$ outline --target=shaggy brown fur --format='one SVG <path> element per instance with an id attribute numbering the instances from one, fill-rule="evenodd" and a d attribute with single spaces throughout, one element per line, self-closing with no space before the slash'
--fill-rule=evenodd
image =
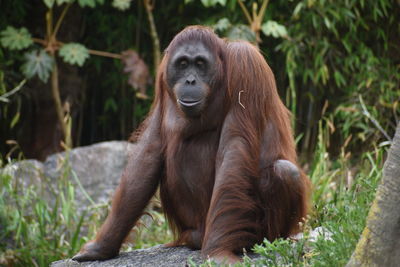
<path id="1" fill-rule="evenodd" d="M 86 245 L 74 259 L 81 260 L 104 259 L 117 255 L 121 245 L 159 185 L 163 207 L 171 227 L 176 235 L 176 241 L 171 245 L 185 245 L 202 250 L 204 256 L 232 255 L 252 246 L 266 238 L 270 240 L 280 237 L 286 237 L 299 231 L 298 223 L 306 216 L 310 182 L 297 166 L 295 147 L 290 124 L 290 114 L 278 96 L 273 73 L 257 49 L 247 42 L 225 42 L 206 27 L 193 26 L 185 29 L 175 37 L 167 49 L 158 71 L 156 82 L 156 94 L 150 114 L 144 123 L 138 136 L 137 148 L 129 162 L 113 199 L 111 211 L 95 240 Z M 207 107 L 199 118 L 188 118 L 179 109 L 166 81 L 168 59 L 178 47 L 188 41 L 201 43 L 215 55 L 217 70 L 207 98 Z"/>

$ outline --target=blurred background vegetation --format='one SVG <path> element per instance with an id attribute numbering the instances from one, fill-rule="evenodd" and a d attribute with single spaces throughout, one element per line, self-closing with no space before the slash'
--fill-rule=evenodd
<path id="1" fill-rule="evenodd" d="M 369 144 L 387 140 L 385 136 L 392 136 L 399 116 L 400 82 L 399 61 L 400 30 L 399 25 L 400 6 L 398 1 L 381 0 L 371 1 L 363 0 L 243 1 L 231 0 L 129 1 L 80 0 L 71 5 L 57 34 L 57 40 L 64 43 L 79 43 L 88 48 L 118 54 L 129 49 L 134 50 L 151 73 L 144 83 L 149 99 L 138 98 L 135 92 L 141 85 L 128 83 L 128 74 L 124 74 L 122 60 L 113 58 L 91 55 L 78 66 L 69 64 L 57 57 L 61 105 L 65 115 L 70 115 L 72 146 L 86 145 L 105 140 L 121 139 L 125 140 L 143 119 L 149 107 L 153 90 L 152 82 L 156 69 L 154 65 L 157 50 L 164 50 L 173 36 L 187 25 L 198 24 L 213 26 L 220 35 L 230 38 L 243 38 L 257 43 L 274 71 L 281 97 L 294 114 L 294 123 L 299 142 L 299 151 L 307 156 L 312 153 L 316 145 L 319 128 L 318 123 L 322 118 L 332 132 L 329 150 L 336 155 L 345 141 L 352 152 L 368 148 Z M 4 41 L 0 49 L 0 95 L 9 92 L 28 76 L 33 76 L 19 91 L 8 98 L 8 102 L 0 102 L 0 155 L 15 157 L 22 152 L 25 157 L 43 159 L 48 155 L 62 149 L 60 142 L 63 138 L 62 128 L 58 122 L 51 92 L 50 78 L 44 82 L 34 73 L 21 72 L 21 66 L 27 62 L 25 53 L 37 49 L 44 49 L 43 44 L 37 42 L 26 48 L 10 50 Z M 53 3 L 54 23 L 68 4 L 69 0 L 44 1 L 40 0 L 1 1 L 0 30 L 5 30 L 7 26 L 27 29 L 32 37 L 45 39 L 47 2 Z M 145 4 L 150 4 L 152 16 L 160 47 L 155 47 Z M 269 3 L 263 13 L 263 3 Z M 253 11 L 258 15 L 254 20 Z M 244 8 L 249 13 L 247 18 Z"/>
<path id="2" fill-rule="evenodd" d="M 298 255 L 287 256 L 292 260 L 300 258 L 308 264 L 326 266 L 327 262 L 344 263 L 358 237 L 383 164 L 384 153 L 400 118 L 400 0 L 246 0 L 181 0 L 177 1 L 145 0 L 29 0 L 0 1 L 0 160 L 4 164 L 12 159 L 34 158 L 42 160 L 47 156 L 64 148 L 81 146 L 107 140 L 126 140 L 146 115 L 152 100 L 155 73 L 159 55 L 177 33 L 188 25 L 198 24 L 212 26 L 220 36 L 230 39 L 246 39 L 258 45 L 275 74 L 280 95 L 293 114 L 293 123 L 301 159 L 314 184 L 315 210 L 309 221 L 310 226 L 327 225 L 337 235 L 336 258 L 331 253 L 309 259 Z M 60 251 L 40 259 L 38 265 L 73 254 L 84 240 L 77 239 L 75 232 L 84 221 L 76 217 L 74 222 L 58 222 L 74 226 L 64 244 L 56 244 Z M 38 201 L 38 210 L 46 208 L 37 195 L 27 194 L 28 201 Z M 23 214 L 9 218 L 9 224 L 21 225 Z M 18 236 L 23 244 L 36 241 L 24 238 L 20 228 Z M 276 247 L 266 245 L 268 249 L 277 251 L 288 244 L 278 244 Z M 36 259 L 48 249 L 46 242 L 42 252 L 26 258 Z M 48 210 L 48 223 L 59 218 Z M 331 244 L 319 244 L 319 250 L 332 249 Z M 358 208 L 353 210 L 346 206 L 357 202 Z M 59 29 L 55 30 L 58 18 L 62 18 Z M 4 186 L 8 184 L 8 177 L 2 177 Z M 0 202 L 0 209 L 6 210 L 6 204 Z M 66 197 L 63 201 L 73 211 Z M 43 236 L 35 239 L 47 239 L 44 229 Z M 54 92 L 59 92 L 58 103 Z M 25 221 L 27 229 L 33 226 Z"/>

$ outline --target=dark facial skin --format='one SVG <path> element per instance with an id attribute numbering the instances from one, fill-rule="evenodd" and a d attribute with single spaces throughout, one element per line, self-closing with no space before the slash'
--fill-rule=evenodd
<path id="1" fill-rule="evenodd" d="M 210 94 L 210 85 L 213 81 L 215 70 L 215 57 L 202 43 L 187 43 L 181 46 L 174 51 L 171 51 L 171 56 L 167 65 L 167 82 L 177 103 L 177 106 L 189 117 L 196 117 L 200 115 L 202 111 L 206 106 L 207 98 Z"/>

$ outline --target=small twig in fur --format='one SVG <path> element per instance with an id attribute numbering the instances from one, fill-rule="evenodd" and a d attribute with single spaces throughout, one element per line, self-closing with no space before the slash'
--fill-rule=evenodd
<path id="1" fill-rule="evenodd" d="M 240 90 L 242 91 L 239 91 L 238 99 L 238 103 L 242 106 L 243 109 L 247 109 L 245 107 L 241 102 L 241 93 L 245 91 L 244 90 Z"/>

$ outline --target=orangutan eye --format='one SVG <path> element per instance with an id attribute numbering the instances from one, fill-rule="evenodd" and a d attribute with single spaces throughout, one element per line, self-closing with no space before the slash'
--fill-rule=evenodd
<path id="1" fill-rule="evenodd" d="M 197 57 L 195 61 L 196 66 L 202 69 L 206 66 L 206 60 L 202 57 Z"/>
<path id="2" fill-rule="evenodd" d="M 179 62 L 179 66 L 182 68 L 184 68 L 188 65 L 188 61 L 185 59 L 181 59 Z"/>

